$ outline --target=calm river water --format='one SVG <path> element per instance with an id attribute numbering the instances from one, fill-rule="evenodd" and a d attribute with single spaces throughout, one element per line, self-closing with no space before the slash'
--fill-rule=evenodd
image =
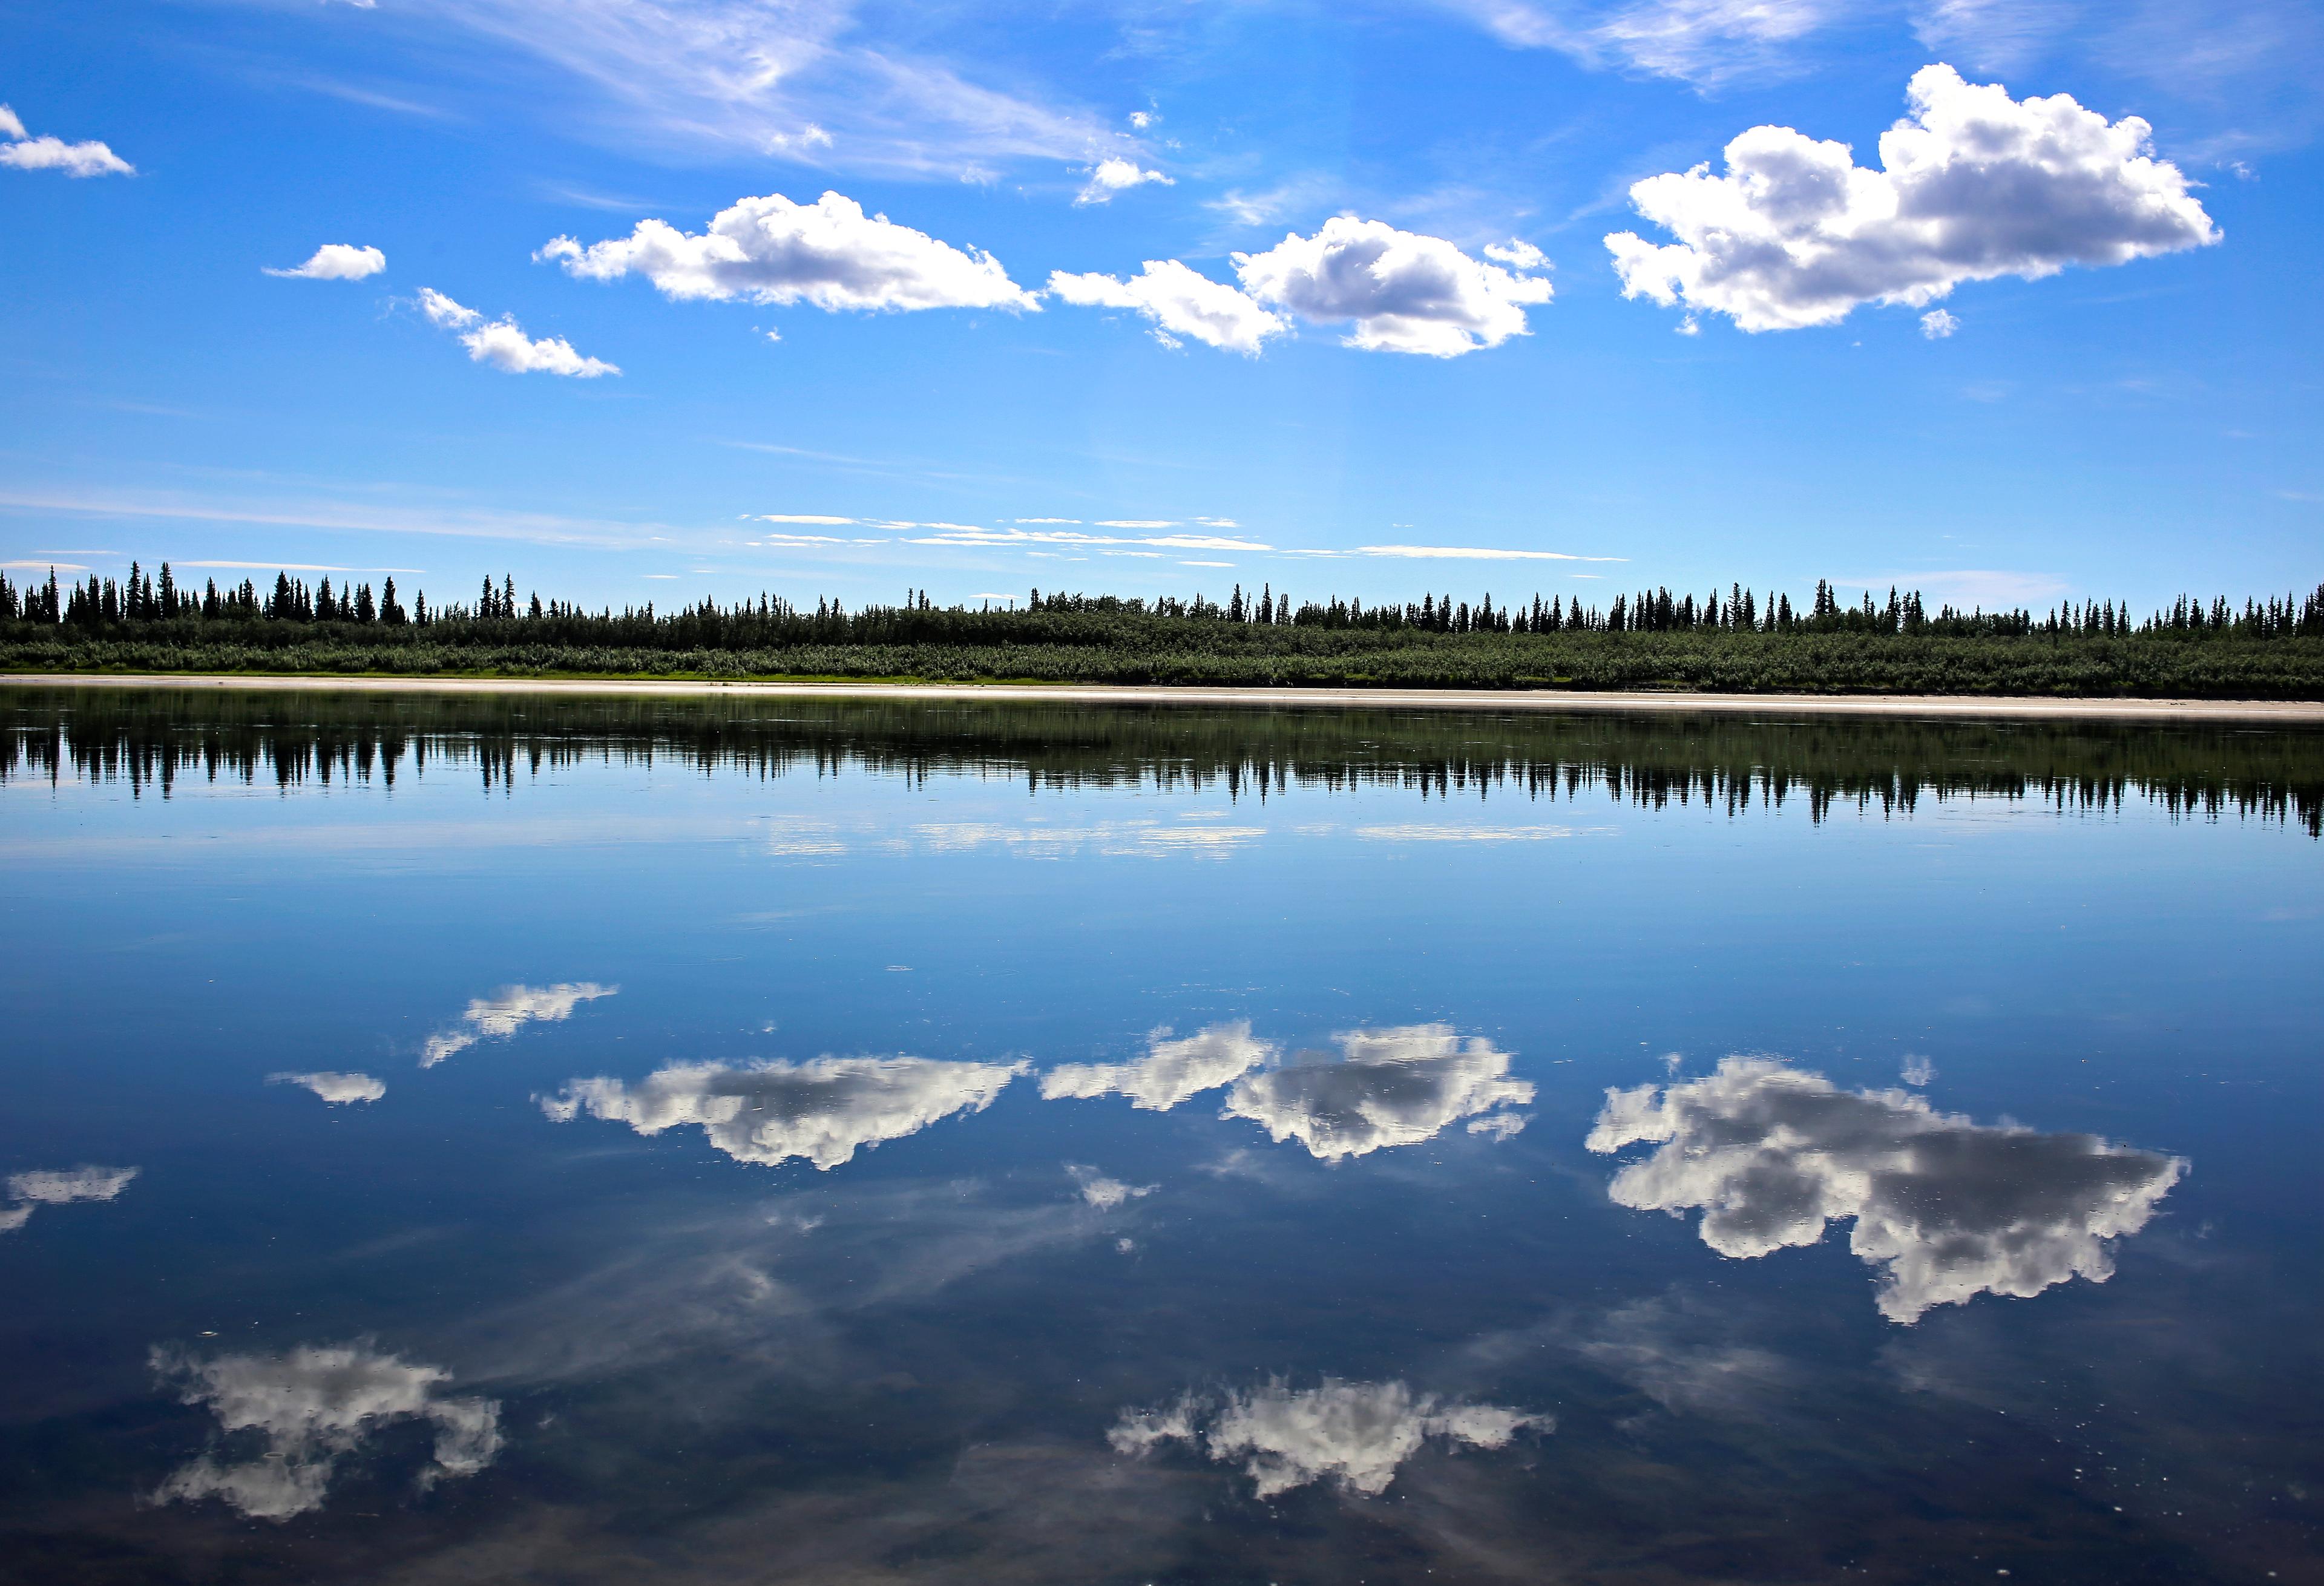
<path id="1" fill-rule="evenodd" d="M 2324 736 L 2237 728 L 1081 707 L 0 689 L 0 1581 L 433 1582 L 2287 1581 L 2324 1580 Z"/>

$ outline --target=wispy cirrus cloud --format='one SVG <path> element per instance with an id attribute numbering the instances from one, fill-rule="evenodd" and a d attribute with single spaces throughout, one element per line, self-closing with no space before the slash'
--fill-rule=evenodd
<path id="1" fill-rule="evenodd" d="M 1375 558 L 1406 560 L 1495 560 L 1609 563 L 1625 562 L 1630 558 L 1511 548 L 1380 544 L 1345 549 L 1301 549 L 1287 550 L 1282 554 L 1305 558 Z"/>
<path id="2" fill-rule="evenodd" d="M 769 156 L 820 168 L 922 178 L 989 175 L 992 166 L 1038 161 L 1087 167 L 1093 151 L 1131 155 L 1139 144 L 1065 95 L 990 86 L 943 57 L 940 13 L 922 15 L 908 37 L 881 32 L 880 17 L 851 0 L 665 0 L 644 5 L 622 0 L 412 0 L 404 9 L 486 38 L 556 67 L 599 102 L 571 123 L 623 145 Z M 543 103 L 567 109 L 554 95 Z"/>
<path id="3" fill-rule="evenodd" d="M 1048 546 L 1102 548 L 1128 546 L 1186 550 L 1203 550 L 1262 553 L 1274 548 L 1255 540 L 1207 534 L 1103 535 L 1072 530 L 1033 530 L 1016 527 L 987 528 L 956 524 L 936 535 L 913 538 L 907 542 L 914 545 L 1010 549 Z"/>

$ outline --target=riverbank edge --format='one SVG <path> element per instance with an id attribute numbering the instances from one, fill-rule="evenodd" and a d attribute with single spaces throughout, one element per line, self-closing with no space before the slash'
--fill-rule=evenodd
<path id="1" fill-rule="evenodd" d="M 2324 725 L 2324 701 L 2299 701 L 1883 695 L 1722 694 L 1675 691 L 1488 690 L 1029 684 L 608 678 L 435 678 L 279 674 L 0 673 L 0 687 L 193 689 L 401 694 L 755 696 L 787 697 L 1310 709 L 1406 709 L 1428 711 L 1782 714 L 2264 723 L 2287 725 Z"/>

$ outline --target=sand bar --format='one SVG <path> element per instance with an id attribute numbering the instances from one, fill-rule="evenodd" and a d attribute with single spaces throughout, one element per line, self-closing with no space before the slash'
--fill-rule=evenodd
<path id="1" fill-rule="evenodd" d="M 2324 702 L 1878 695 L 1717 694 L 1673 691 L 1489 690 L 1237 687 L 853 683 L 621 679 L 559 679 L 157 674 L 0 674 L 0 687 L 268 690 L 492 695 L 653 696 L 763 695 L 777 697 L 1320 709 L 1346 708 L 1489 712 L 1702 713 L 1988 718 L 2240 721 L 2283 725 L 2324 725 Z"/>

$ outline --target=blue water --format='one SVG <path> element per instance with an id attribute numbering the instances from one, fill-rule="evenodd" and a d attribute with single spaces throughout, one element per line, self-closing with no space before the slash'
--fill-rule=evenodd
<path id="1" fill-rule="evenodd" d="M 0 1581 L 2296 1581 L 2322 1579 L 2318 1122 L 2324 1120 L 2324 846 L 2313 833 L 2324 740 L 2033 728 L 1972 743 L 1890 727 L 1651 722 L 1148 714 L 1104 745 L 1058 745 L 1047 716 L 760 706 L 612 720 L 567 700 L 484 707 L 14 690 L 5 703 L 0 1173 Z"/>

